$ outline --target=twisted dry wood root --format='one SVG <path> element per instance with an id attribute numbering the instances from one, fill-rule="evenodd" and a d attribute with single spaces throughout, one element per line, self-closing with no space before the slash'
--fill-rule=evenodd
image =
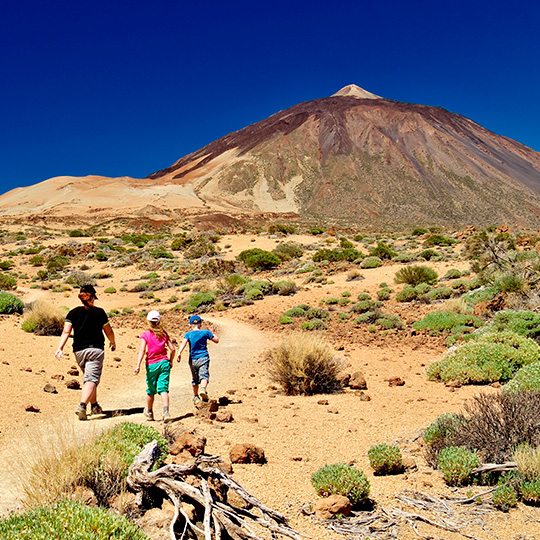
<path id="1" fill-rule="evenodd" d="M 129 470 L 127 483 L 136 492 L 141 493 L 151 487 L 156 487 L 164 491 L 175 506 L 176 511 L 170 527 L 171 540 L 178 540 L 174 528 L 179 515 L 183 516 L 185 526 L 180 538 L 184 538 L 189 527 L 195 535 L 202 535 L 205 540 L 221 540 L 224 530 L 232 540 L 262 540 L 269 532 L 275 539 L 277 534 L 297 540 L 301 540 L 302 536 L 288 525 L 286 517 L 280 513 L 267 507 L 232 478 L 215 466 L 220 459 L 216 457 L 198 457 L 193 463 L 183 466 L 174 464 L 166 465 L 152 472 L 150 470 L 157 459 L 159 452 L 157 442 L 153 441 L 147 445 L 135 459 Z M 233 490 L 256 510 L 251 511 L 234 507 L 216 497 L 211 489 L 211 485 L 221 485 Z M 182 502 L 204 509 L 204 516 L 201 527 L 192 522 L 182 506 Z M 183 481 L 190 476 L 191 483 Z M 137 498 L 142 501 L 142 497 Z"/>

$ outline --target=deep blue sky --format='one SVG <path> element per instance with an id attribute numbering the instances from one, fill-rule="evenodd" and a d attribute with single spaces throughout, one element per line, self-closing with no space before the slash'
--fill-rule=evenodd
<path id="1" fill-rule="evenodd" d="M 216 139 L 302 101 L 328 96 L 351 82 L 389 99 L 440 106 L 468 117 L 491 130 L 514 139 L 540 152 L 540 3 L 536 1 L 462 0 L 440 2 L 417 0 L 289 1 L 123 0 L 1 0 L 0 25 L 0 193 L 62 175 L 145 176 Z"/>

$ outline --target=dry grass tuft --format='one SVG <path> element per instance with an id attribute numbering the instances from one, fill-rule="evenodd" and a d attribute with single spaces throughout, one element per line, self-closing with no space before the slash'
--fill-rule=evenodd
<path id="1" fill-rule="evenodd" d="M 514 451 L 513 456 L 514 461 L 516 461 L 518 468 L 526 481 L 535 481 L 540 479 L 540 447 L 533 447 L 527 444 L 525 444 L 520 446 Z"/>
<path id="2" fill-rule="evenodd" d="M 322 393 L 331 393 L 337 391 L 341 388 L 341 384 L 337 377 L 342 367 L 342 362 L 335 355 L 331 348 L 318 337 L 304 334 L 298 334 L 290 337 L 267 353 L 267 359 L 269 363 L 269 375 L 272 380 L 281 385 L 287 395 L 310 395 Z"/>
<path id="3" fill-rule="evenodd" d="M 42 300 L 36 300 L 29 305 L 25 312 L 22 327 L 24 331 L 40 335 L 57 336 L 61 335 L 64 324 L 66 312 L 61 308 Z"/>

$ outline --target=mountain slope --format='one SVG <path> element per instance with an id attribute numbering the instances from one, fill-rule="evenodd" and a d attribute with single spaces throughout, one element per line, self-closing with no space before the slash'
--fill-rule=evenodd
<path id="1" fill-rule="evenodd" d="M 38 212 L 44 215 L 82 215 L 99 218 L 131 214 L 172 218 L 178 215 L 219 212 L 233 214 L 290 213 L 314 220 L 334 220 L 341 223 L 375 227 L 403 227 L 437 225 L 453 226 L 507 224 L 540 228 L 540 154 L 512 140 L 488 131 L 469 119 L 441 108 L 386 100 L 351 84 L 330 97 L 301 103 L 215 141 L 145 179 L 88 177 L 82 179 L 61 177 L 10 192 L 0 197 L 0 215 L 18 215 Z"/>

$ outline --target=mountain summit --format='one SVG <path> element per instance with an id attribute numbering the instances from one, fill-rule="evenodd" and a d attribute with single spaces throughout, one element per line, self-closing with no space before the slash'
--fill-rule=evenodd
<path id="1" fill-rule="evenodd" d="M 374 94 L 365 90 L 357 85 L 352 84 L 344 87 L 336 93 L 332 95 L 332 97 L 339 96 L 350 96 L 355 97 L 361 99 L 381 99 L 381 97 Z"/>
<path id="2" fill-rule="evenodd" d="M 82 179 L 66 177 L 54 178 L 31 187 L 14 190 L 0 197 L 0 215 L 72 216 L 79 215 L 94 219 L 128 214 L 156 216 L 160 219 L 214 212 L 232 215 L 257 215 L 265 212 L 295 214 L 302 218 L 375 228 L 389 227 L 452 226 L 507 224 L 540 228 L 540 154 L 521 144 L 487 130 L 469 119 L 441 108 L 387 100 L 350 84 L 332 96 L 298 104 L 238 131 L 230 133 L 144 179 L 88 177 Z"/>

